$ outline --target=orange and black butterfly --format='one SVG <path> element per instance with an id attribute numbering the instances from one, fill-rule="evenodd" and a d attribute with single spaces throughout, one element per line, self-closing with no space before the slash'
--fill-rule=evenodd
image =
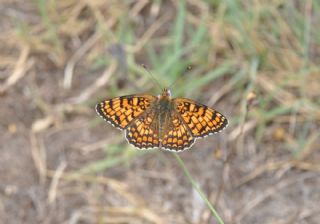
<path id="1" fill-rule="evenodd" d="M 140 149 L 159 148 L 174 151 L 181 151 L 190 148 L 194 143 L 197 138 L 201 138 L 221 131 L 227 126 L 228 122 L 226 118 L 219 112 L 206 106 L 189 99 L 183 98 L 171 98 L 170 90 L 164 89 L 161 95 L 155 96 L 142 94 L 123 96 L 103 101 L 96 105 L 96 111 L 102 118 L 116 127 L 125 131 L 125 136 L 129 143 Z"/>

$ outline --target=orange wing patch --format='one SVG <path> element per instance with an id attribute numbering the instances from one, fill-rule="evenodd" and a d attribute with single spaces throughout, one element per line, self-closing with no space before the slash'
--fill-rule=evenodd
<path id="1" fill-rule="evenodd" d="M 152 103 L 156 98 L 151 95 L 127 95 L 129 96 L 124 96 L 111 99 L 103 101 L 96 105 L 96 110 L 99 115 L 105 120 L 115 126 L 121 129 L 125 129 L 129 125 L 131 121 L 140 116 Z"/>
<path id="2" fill-rule="evenodd" d="M 195 140 L 190 132 L 179 116 L 176 113 L 166 121 L 164 128 L 165 133 L 164 134 L 162 138 L 161 146 L 165 149 L 171 150 L 178 151 L 184 150 L 191 147 Z"/>
<path id="3" fill-rule="evenodd" d="M 191 131 L 194 137 L 204 137 L 210 134 L 216 133 L 221 131 L 227 126 L 228 122 L 226 118 L 220 113 L 204 105 L 200 104 L 188 99 L 182 98 L 173 99 L 176 109 L 179 113 L 184 121 L 187 125 Z"/>
<path id="4" fill-rule="evenodd" d="M 157 121 L 157 115 L 156 111 L 152 110 L 149 110 L 145 112 L 145 113 L 135 120 L 130 125 L 126 130 L 126 134 L 125 135 L 128 142 L 136 147 L 141 149 L 146 148 L 150 148 L 159 147 L 159 127 Z"/>

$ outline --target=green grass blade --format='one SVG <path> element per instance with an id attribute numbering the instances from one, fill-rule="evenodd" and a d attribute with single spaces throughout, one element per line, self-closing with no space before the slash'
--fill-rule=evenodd
<path id="1" fill-rule="evenodd" d="M 210 210 L 212 214 L 216 219 L 219 224 L 224 224 L 223 220 L 210 202 L 209 200 L 197 184 L 192 177 L 190 173 L 185 165 L 183 161 L 177 153 L 173 153 L 176 159 L 183 170 L 185 175 L 191 184 L 192 186 L 198 193 Z"/>

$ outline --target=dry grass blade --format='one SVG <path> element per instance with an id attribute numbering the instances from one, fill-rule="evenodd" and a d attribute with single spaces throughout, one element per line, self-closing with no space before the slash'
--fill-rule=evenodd
<path id="1" fill-rule="evenodd" d="M 272 186 L 268 188 L 251 200 L 247 201 L 247 203 L 242 207 L 238 213 L 234 218 L 234 222 L 237 223 L 241 223 L 241 220 L 256 207 L 260 204 L 267 199 L 276 195 L 280 193 L 281 190 L 300 181 L 307 179 L 319 177 L 319 174 L 315 173 L 305 173 L 298 178 L 294 177 L 292 178 L 288 178 L 279 182 L 276 186 Z"/>
<path id="2" fill-rule="evenodd" d="M 59 181 L 64 171 L 67 166 L 66 162 L 62 162 L 58 167 L 55 173 L 52 178 L 52 181 L 50 185 L 48 196 L 48 201 L 50 204 L 52 203 L 56 200 L 57 196 L 58 186 Z"/>
<path id="3" fill-rule="evenodd" d="M 146 30 L 146 31 L 138 41 L 132 48 L 128 47 L 127 46 L 126 50 L 131 53 L 135 53 L 139 52 L 152 37 L 155 33 L 158 29 L 159 30 L 164 23 L 169 20 L 170 17 L 169 16 L 165 14 L 165 15 L 161 17 L 150 26 L 148 30 Z"/>
<path id="4" fill-rule="evenodd" d="M 76 147 L 80 149 L 83 153 L 85 155 L 93 152 L 94 151 L 99 150 L 105 146 L 105 145 L 110 144 L 111 141 L 112 143 L 112 138 L 106 138 L 108 139 L 104 139 L 91 144 L 76 144 Z"/>
<path id="5" fill-rule="evenodd" d="M 235 183 L 235 188 L 237 188 L 252 181 L 256 178 L 268 172 L 285 169 L 285 170 L 293 168 L 298 169 L 305 171 L 312 171 L 316 172 L 320 171 L 320 166 L 316 164 L 301 161 L 297 160 L 287 159 L 288 160 L 276 161 L 271 161 L 264 164 L 255 168 L 252 172 L 240 179 L 240 180 L 236 185 Z"/>
<path id="6" fill-rule="evenodd" d="M 31 146 L 31 154 L 36 168 L 38 172 L 40 178 L 40 182 L 44 183 L 46 174 L 47 174 L 46 155 L 46 153 L 43 142 L 37 138 L 36 134 L 31 131 L 29 135 Z"/>
<path id="7" fill-rule="evenodd" d="M 273 171 L 280 168 L 285 167 L 290 167 L 291 165 L 291 160 L 285 160 L 281 161 L 274 161 L 268 162 L 258 167 L 257 167 L 250 173 L 241 179 L 235 186 L 237 188 L 253 180 L 264 173 L 267 172 Z"/>
<path id="8" fill-rule="evenodd" d="M 76 64 L 95 43 L 102 37 L 101 33 L 94 33 L 75 53 L 70 59 L 67 64 L 65 68 L 63 85 L 65 89 L 70 89 L 72 84 L 72 80 L 74 68 Z"/>
<path id="9" fill-rule="evenodd" d="M 298 160 L 302 160 L 306 158 L 311 155 L 312 155 L 312 153 L 318 149 L 319 149 L 319 145 L 320 131 L 313 133 L 306 139 L 306 145 L 305 143 L 304 147 L 299 154 L 298 158 L 300 159 Z"/>
<path id="10" fill-rule="evenodd" d="M 116 214 L 120 216 L 136 216 L 140 217 L 144 220 L 148 221 L 152 223 L 158 224 L 162 224 L 167 223 L 160 217 L 148 209 L 144 208 L 125 207 L 114 207 L 110 208 L 107 208 L 106 211 L 109 215 Z"/>
<path id="11" fill-rule="evenodd" d="M 87 175 L 82 175 L 67 173 L 60 173 L 59 176 L 62 179 L 70 181 L 85 182 L 100 184 L 105 185 L 109 187 L 119 194 L 121 196 L 125 198 L 131 205 L 133 206 L 126 209 L 122 210 L 128 212 L 133 212 L 138 213 L 140 217 L 141 216 L 147 218 L 155 223 L 165 223 L 162 218 L 161 218 L 145 206 L 145 203 L 142 198 L 140 198 L 130 192 L 129 191 L 128 187 L 124 184 L 116 180 L 110 178 L 104 177 L 95 177 Z M 48 169 L 47 176 L 52 177 L 52 178 L 56 176 L 56 171 L 53 171 L 49 170 Z"/>
<path id="12" fill-rule="evenodd" d="M 115 73 L 117 67 L 117 63 L 114 59 L 110 65 L 96 81 L 82 92 L 81 95 L 75 98 L 70 99 L 69 101 L 72 103 L 77 104 L 85 102 L 87 100 L 102 87 L 108 82 L 111 76 Z"/>
<path id="13" fill-rule="evenodd" d="M 132 8 L 129 13 L 129 16 L 132 18 L 137 18 L 139 13 L 141 12 L 141 10 L 150 2 L 147 0 L 139 0 L 141 1 L 137 1 L 135 5 Z"/>
<path id="14" fill-rule="evenodd" d="M 43 131 L 49 128 L 49 126 L 53 124 L 54 122 L 54 117 L 51 115 L 49 115 L 44 118 L 39 119 L 35 121 L 32 125 L 31 129 L 33 133 L 38 133 Z"/>
<path id="15" fill-rule="evenodd" d="M 245 135 L 251 130 L 255 128 L 257 124 L 257 121 L 251 120 L 246 122 L 242 125 L 240 124 L 232 130 L 228 137 L 228 141 L 232 142 L 239 138 L 242 132 Z"/>
<path id="16" fill-rule="evenodd" d="M 24 46 L 21 51 L 19 58 L 16 64 L 13 72 L 6 80 L 4 84 L 0 85 L 0 94 L 3 94 L 9 88 L 21 79 L 26 74 L 29 69 L 31 69 L 34 63 L 34 60 L 30 59 L 28 59 L 30 53 L 30 49 L 28 46 Z"/>

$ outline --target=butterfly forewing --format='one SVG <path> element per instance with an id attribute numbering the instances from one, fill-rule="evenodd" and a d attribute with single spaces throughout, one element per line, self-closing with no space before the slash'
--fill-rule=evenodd
<path id="1" fill-rule="evenodd" d="M 124 96 L 111 99 L 103 101 L 96 105 L 96 110 L 99 115 L 107 121 L 116 127 L 121 129 L 125 129 L 132 121 L 138 117 L 148 108 L 149 108 L 152 102 L 157 98 L 151 95 L 127 95 L 129 96 Z"/>
<path id="2" fill-rule="evenodd" d="M 222 130 L 227 126 L 228 122 L 226 118 L 222 114 L 217 111 L 206 106 L 198 103 L 192 100 L 184 98 L 175 98 L 173 100 L 176 109 L 181 116 L 183 120 L 188 127 L 191 131 L 193 136 L 197 138 L 200 137 L 204 137 L 210 134 L 218 132 Z"/>

